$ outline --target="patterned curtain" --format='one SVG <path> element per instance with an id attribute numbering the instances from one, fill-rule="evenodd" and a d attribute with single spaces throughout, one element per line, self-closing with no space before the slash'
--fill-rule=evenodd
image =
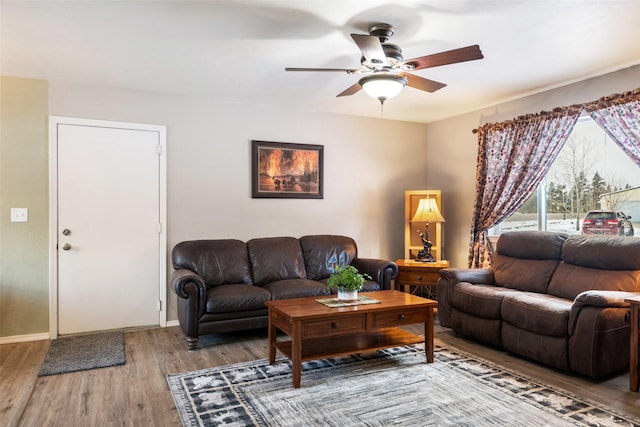
<path id="1" fill-rule="evenodd" d="M 635 163 L 640 167 L 640 88 L 627 93 L 605 97 L 584 106 L 585 109 L 595 122 L 603 128 L 606 132 Z"/>
<path id="2" fill-rule="evenodd" d="M 478 129 L 479 148 L 478 153 L 476 199 L 475 199 L 469 259 L 469 267 L 488 267 L 492 265 L 493 254 L 486 231 L 517 211 L 537 188 L 557 156 L 582 112 L 582 106 L 570 106 L 552 111 L 519 117 L 513 120 L 495 124 L 485 124 Z"/>

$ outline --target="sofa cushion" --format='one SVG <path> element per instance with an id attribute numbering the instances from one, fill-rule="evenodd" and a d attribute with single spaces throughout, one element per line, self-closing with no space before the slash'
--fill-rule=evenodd
<path id="1" fill-rule="evenodd" d="M 563 244 L 569 238 L 567 234 L 562 233 L 539 231 L 519 231 L 515 232 L 506 232 L 501 234 L 496 246 L 496 252 L 512 258 L 542 260 L 543 259 L 552 259 L 559 260 L 561 256 Z"/>
<path id="2" fill-rule="evenodd" d="M 172 259 L 174 269 L 187 269 L 195 272 L 200 275 L 208 286 L 212 286 L 224 284 L 252 284 L 252 280 L 246 244 L 242 241 L 233 239 L 221 239 L 217 240 L 205 240 L 187 241 L 179 243 L 173 248 Z"/>
<path id="3" fill-rule="evenodd" d="M 558 266 L 549 285 L 547 292 L 552 295 L 572 300 L 580 293 L 591 290 L 623 291 L 634 292 L 640 292 L 640 270 L 630 271 L 602 270 L 564 263 Z"/>
<path id="4" fill-rule="evenodd" d="M 369 280 L 365 280 L 365 282 L 363 286 L 362 292 L 366 292 L 377 291 L 383 290 L 382 289 L 381 285 L 377 282 Z M 337 288 L 336 291 L 337 293 Z"/>
<path id="5" fill-rule="evenodd" d="M 323 283 L 306 279 L 295 279 L 291 280 L 286 280 L 276 281 L 269 283 L 264 286 L 264 289 L 269 291 L 273 300 L 319 296 L 325 296 L 329 294 L 329 290 Z"/>
<path id="6" fill-rule="evenodd" d="M 498 286 L 533 292 L 545 292 L 554 271 L 561 259 L 562 247 L 568 235 L 560 233 L 533 231 L 524 231 L 522 232 L 507 232 L 502 234 L 497 242 L 493 268 L 495 284 Z"/>
<path id="7" fill-rule="evenodd" d="M 306 271 L 302 254 L 302 250 L 298 239 L 291 237 L 274 237 L 270 238 L 260 238 L 249 240 L 247 244 L 249 259 L 253 275 L 254 284 L 261 286 L 271 282 L 290 279 L 306 279 Z"/>
<path id="8" fill-rule="evenodd" d="M 569 237 L 562 249 L 562 258 L 565 263 L 597 269 L 618 270 L 640 270 L 640 239 L 620 236 L 604 236 L 582 235 L 575 235 Z"/>
<path id="9" fill-rule="evenodd" d="M 355 241 L 351 238 L 343 236 L 331 235 L 310 235 L 299 238 L 302 249 L 306 267 L 307 277 L 312 280 L 319 280 L 327 277 L 334 272 L 336 266 L 346 266 L 351 264 L 352 260 L 357 257 L 357 247 Z"/>
<path id="10" fill-rule="evenodd" d="M 500 309 L 503 298 L 508 294 L 519 292 L 517 290 L 487 285 L 477 285 L 466 282 L 459 282 L 452 290 L 449 299 L 451 306 L 461 312 L 469 314 L 478 317 L 489 319 L 500 319 Z"/>
<path id="11" fill-rule="evenodd" d="M 236 312 L 266 309 L 265 302 L 271 299 L 271 294 L 266 290 L 260 287 L 248 285 L 220 285 L 207 290 L 206 313 L 221 313 Z"/>
<path id="12" fill-rule="evenodd" d="M 546 260 L 522 259 L 505 256 L 497 253 L 494 258 L 494 281 L 497 286 L 525 291 L 544 293 L 545 292 L 555 270 L 560 261 L 548 259 Z"/>
<path id="13" fill-rule="evenodd" d="M 571 311 L 572 301 L 545 294 L 526 292 L 517 292 L 505 296 L 502 302 L 501 309 L 501 315 L 503 320 L 520 329 L 547 336 L 568 337 L 568 329 L 569 316 Z"/>

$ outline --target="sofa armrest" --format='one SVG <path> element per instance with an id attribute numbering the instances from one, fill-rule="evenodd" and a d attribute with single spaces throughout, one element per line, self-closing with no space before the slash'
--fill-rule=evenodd
<path id="1" fill-rule="evenodd" d="M 436 296 L 438 303 L 438 319 L 441 326 L 450 327 L 450 321 L 451 307 L 449 301 L 449 296 L 453 287 L 462 282 L 466 282 L 474 284 L 494 284 L 494 276 L 492 271 L 488 269 L 478 268 L 445 268 L 440 270 L 440 278 L 436 287 Z"/>
<path id="2" fill-rule="evenodd" d="M 359 272 L 368 274 L 375 281 L 380 285 L 383 290 L 388 290 L 392 289 L 392 281 L 398 276 L 398 267 L 394 262 L 386 260 L 367 258 L 354 258 L 350 264 L 357 268 Z"/>
<path id="3" fill-rule="evenodd" d="M 170 278 L 170 283 L 172 288 L 179 298 L 188 299 L 188 305 L 192 308 L 191 312 L 195 308 L 199 317 L 204 313 L 206 308 L 207 294 L 207 286 L 202 277 L 196 273 L 187 269 L 178 269 L 173 272 Z"/>
<path id="4" fill-rule="evenodd" d="M 599 378 L 610 373 L 622 371 L 629 366 L 629 332 L 630 324 L 627 315 L 629 311 L 629 304 L 624 302 L 624 298 L 631 296 L 639 296 L 640 292 L 590 290 L 580 294 L 574 299 L 569 318 L 569 333 L 568 350 L 569 364 L 572 370 L 594 378 Z"/>
<path id="5" fill-rule="evenodd" d="M 630 307 L 630 303 L 623 301 L 627 298 L 636 297 L 640 296 L 639 292 L 612 291 L 600 290 L 590 290 L 578 294 L 574 300 L 571 309 L 569 321 L 569 335 L 572 335 L 575 330 L 578 319 L 581 312 L 585 307 L 606 308 L 626 308 Z"/>
<path id="6" fill-rule="evenodd" d="M 608 307 L 630 307 L 629 303 L 624 301 L 625 299 L 640 296 L 640 292 L 611 291 L 599 290 L 591 290 L 580 293 L 575 297 L 573 307 L 591 305 L 591 306 Z"/>
<path id="7" fill-rule="evenodd" d="M 173 272 L 170 278 L 170 285 L 178 297 L 185 299 L 199 295 L 203 297 L 206 296 L 206 285 L 202 277 L 190 270 L 186 269 L 178 269 Z M 196 286 L 197 294 L 193 293 L 194 289 L 187 289 L 187 285 L 192 283 Z"/>

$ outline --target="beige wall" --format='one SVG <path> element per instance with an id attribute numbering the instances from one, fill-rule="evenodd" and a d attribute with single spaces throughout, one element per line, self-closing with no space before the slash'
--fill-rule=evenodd
<path id="1" fill-rule="evenodd" d="M 48 153 L 47 130 L 48 86 L 47 81 L 0 77 L 0 336 L 29 335 L 48 331 L 49 316 L 48 277 Z M 29 221 L 25 223 L 10 223 L 10 211 L 12 207 L 29 208 Z"/>
<path id="2" fill-rule="evenodd" d="M 485 123 L 501 122 L 524 114 L 535 113 L 556 107 L 589 102 L 601 97 L 634 89 L 640 86 L 640 65 L 620 71 L 501 104 L 445 120 L 428 124 L 427 171 L 427 181 L 430 187 L 441 189 L 446 220 L 445 229 L 445 256 L 449 259 L 454 267 L 467 267 L 469 241 L 475 191 L 477 152 L 477 137 L 471 130 Z"/>
<path id="3" fill-rule="evenodd" d="M 210 99 L 164 95 L 50 82 L 48 114 L 52 115 L 167 125 L 168 223 L 168 250 L 181 240 L 204 238 L 235 238 L 246 240 L 254 237 L 283 235 L 298 236 L 315 233 L 331 233 L 348 235 L 357 240 L 360 256 L 395 259 L 403 256 L 403 222 L 404 190 L 426 188 L 425 154 L 426 148 L 426 125 L 413 123 L 332 115 L 321 115 L 238 104 L 222 104 Z M 31 117 L 41 117 L 39 142 L 30 141 L 28 157 L 12 158 L 12 170 L 22 173 L 32 169 L 39 174 L 28 178 L 33 184 L 25 189 L 41 204 L 29 211 L 33 215 L 44 215 L 33 238 L 33 245 L 37 245 L 39 256 L 15 257 L 10 268 L 25 279 L 9 288 L 12 300 L 4 298 L 13 313 L 23 313 L 28 322 L 7 318 L 0 337 L 48 332 L 47 221 L 47 140 L 46 136 L 47 94 L 45 81 L 41 107 L 28 110 Z M 323 200 L 252 199 L 250 183 L 250 143 L 252 139 L 272 141 L 320 144 L 325 146 L 325 187 Z M 3 102 L 15 109 L 25 95 L 20 86 L 11 98 L 2 93 Z M 168 289 L 168 320 L 176 320 L 175 295 Z M 36 129 L 31 122 L 26 124 L 7 117 L 14 129 Z M 38 287 L 26 281 L 37 273 Z M 26 86 L 35 84 L 32 80 L 14 79 Z M 2 196 L 3 214 L 8 213 L 8 206 Z M 370 108 L 378 108 L 373 100 Z"/>

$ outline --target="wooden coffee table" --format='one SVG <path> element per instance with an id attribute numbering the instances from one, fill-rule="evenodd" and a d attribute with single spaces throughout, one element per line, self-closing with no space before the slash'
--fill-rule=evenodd
<path id="1" fill-rule="evenodd" d="M 269 310 L 268 349 L 269 360 L 273 365 L 278 349 L 292 361 L 293 388 L 300 388 L 301 376 L 301 362 L 305 361 L 424 342 L 427 363 L 432 363 L 434 359 L 433 327 L 434 323 L 434 309 L 437 305 L 436 301 L 394 290 L 370 292 L 360 294 L 380 301 L 381 303 L 332 308 L 318 302 L 319 297 L 266 301 Z M 416 323 L 424 323 L 424 338 L 406 331 L 398 327 Z M 276 339 L 278 329 L 285 333 L 290 339 L 282 341 Z"/>

